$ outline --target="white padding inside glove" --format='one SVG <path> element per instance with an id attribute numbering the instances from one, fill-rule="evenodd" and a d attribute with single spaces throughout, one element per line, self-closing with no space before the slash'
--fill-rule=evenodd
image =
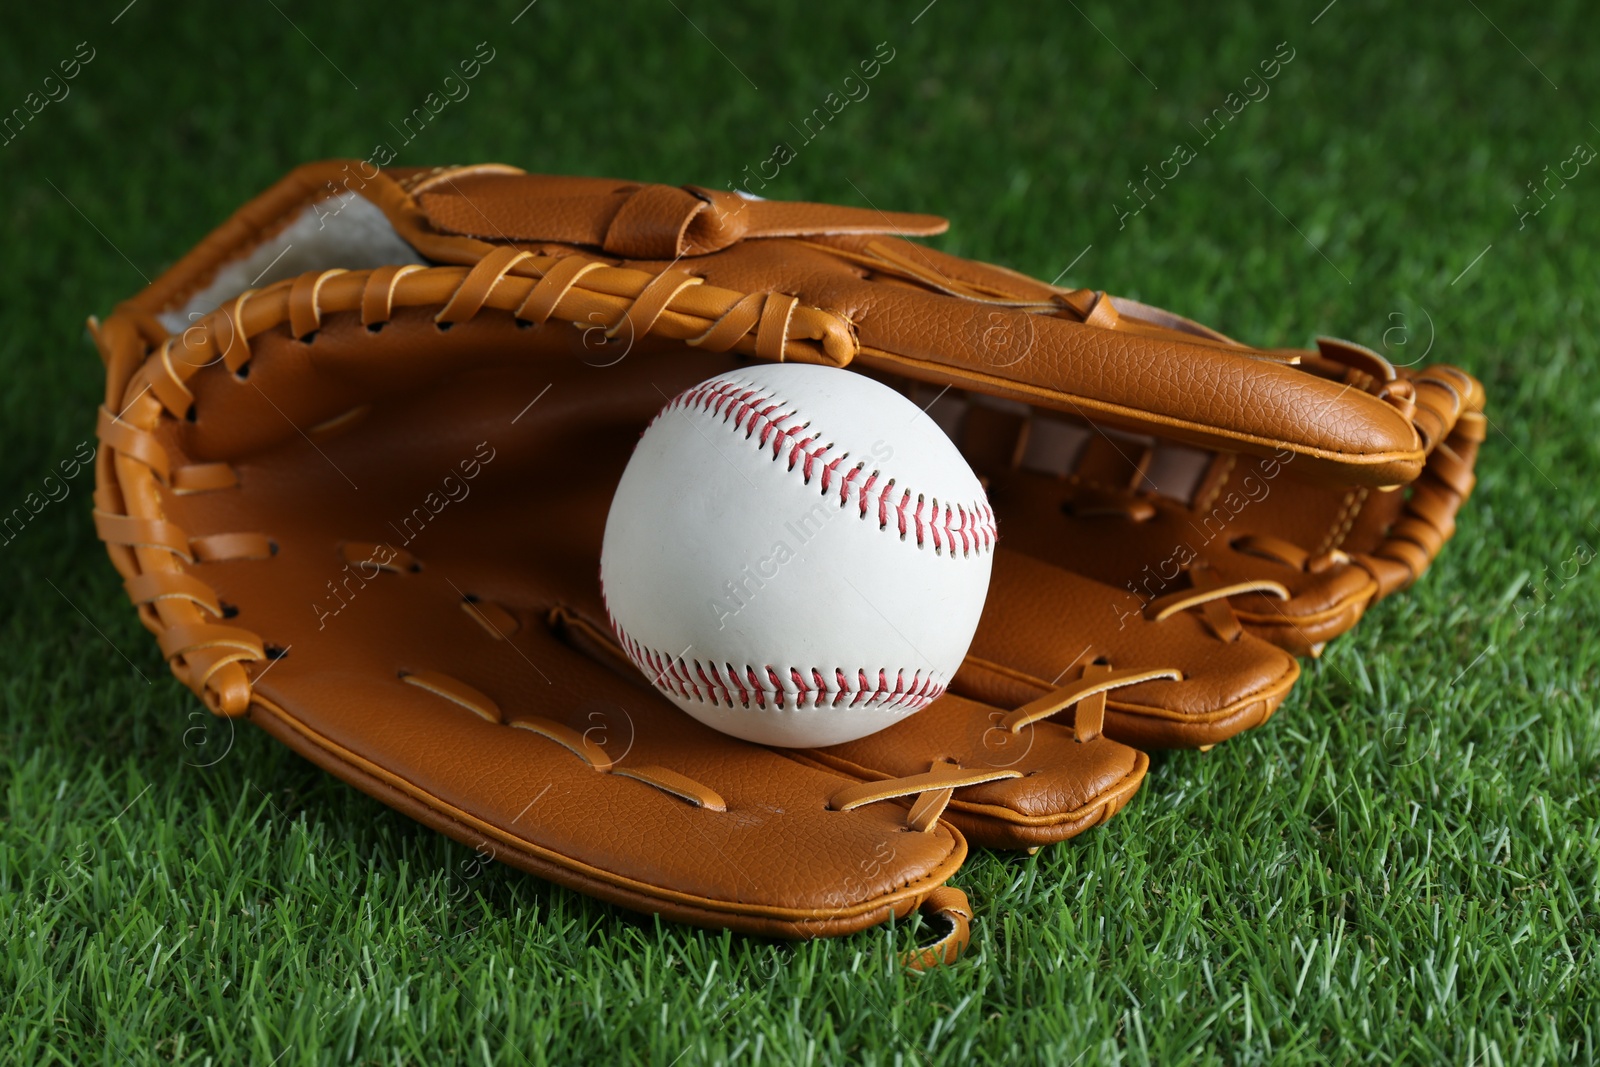
<path id="1" fill-rule="evenodd" d="M 310 205 L 287 227 L 240 258 L 221 266 L 210 283 L 180 307 L 157 315 L 166 330 L 177 334 L 202 316 L 249 289 L 256 289 L 306 272 L 340 268 L 359 270 L 394 264 L 427 263 L 415 250 L 401 239 L 380 209 L 369 201 L 354 193 L 331 198 Z"/>

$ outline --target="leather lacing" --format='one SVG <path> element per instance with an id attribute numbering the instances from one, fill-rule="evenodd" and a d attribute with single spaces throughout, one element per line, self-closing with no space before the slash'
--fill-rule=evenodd
<path id="1" fill-rule="evenodd" d="M 215 714 L 237 716 L 247 712 L 253 692 L 244 665 L 275 659 L 259 636 L 245 629 L 207 621 L 231 614 L 208 584 L 184 568 L 197 562 L 271 558 L 277 546 L 262 533 L 226 533 L 194 538 L 163 517 L 160 496 L 238 488 L 238 473 L 222 462 L 175 466 L 153 433 L 162 415 L 184 418 L 193 400 L 184 383 L 196 370 L 220 358 L 236 375 L 249 360 L 248 338 L 290 321 L 291 331 L 302 337 L 320 328 L 323 314 L 359 306 L 369 327 L 387 321 L 394 308 L 428 303 L 440 281 L 456 283 L 436 321 L 459 322 L 498 298 L 511 269 L 534 256 L 494 254 L 468 272 L 455 268 L 388 267 L 369 272 L 325 272 L 238 297 L 226 310 L 212 313 L 204 328 L 172 339 L 150 316 L 138 316 L 138 332 L 100 338 L 111 360 L 125 359 L 123 345 L 145 341 L 145 363 L 124 385 L 125 409 L 116 415 L 103 406 L 97 419 L 101 448 L 95 495 L 95 525 L 126 577 L 125 588 L 145 625 L 159 636 L 161 649 L 175 675 L 196 691 Z M 719 351 L 748 341 L 752 328 L 757 355 L 792 359 L 797 312 L 793 298 L 735 294 L 720 314 L 687 340 Z M 589 736 L 540 715 L 506 723 L 562 745 L 597 772 L 632 778 L 709 811 L 726 812 L 726 801 L 711 788 L 669 768 L 652 765 L 620 766 Z M 961 889 L 941 885 L 922 898 L 920 911 L 948 925 L 942 937 L 901 957 L 904 964 L 916 970 L 956 961 L 969 943 L 971 906 Z M 581 276 L 632 283 L 600 273 L 632 275 L 570 257 L 572 263 L 544 274 L 539 283 L 514 285 L 515 313 L 538 317 L 575 309 L 563 303 Z M 505 723 L 497 703 L 473 686 L 440 672 L 406 671 L 400 679 L 492 722 Z M 659 281 L 638 286 L 638 298 L 615 325 L 647 330 L 662 322 L 673 297 L 699 281 Z M 492 603 L 469 597 L 462 606 L 493 638 L 505 641 L 516 628 L 515 615 Z M 809 335 L 842 366 L 854 352 L 848 328 L 826 325 Z M 421 565 L 408 551 L 394 550 L 379 568 L 396 574 L 418 570 Z M 374 560 L 375 545 L 346 543 L 339 548 L 346 561 Z M 924 803 L 914 815 L 920 828 L 931 828 L 939 812 Z M 689 314 L 668 322 L 675 331 L 696 325 Z M 225 322 L 228 341 L 218 350 L 212 339 Z M 181 343 L 182 356 L 174 362 L 175 341 Z M 801 359 L 818 355 L 802 347 Z"/>
<path id="2" fill-rule="evenodd" d="M 1267 579 L 1250 579 L 1223 584 L 1210 566 L 1199 559 L 1186 568 L 1191 584 L 1189 589 L 1179 590 L 1154 598 L 1144 606 L 1144 616 L 1154 622 L 1161 622 L 1181 612 L 1197 608 L 1201 610 L 1204 623 L 1221 641 L 1230 642 L 1238 640 L 1244 629 L 1228 603 L 1230 597 L 1246 594 L 1263 594 L 1282 601 L 1290 600 L 1290 592 L 1282 583 Z"/>
<path id="3" fill-rule="evenodd" d="M 708 811 L 727 812 L 726 802 L 716 791 L 682 773 L 656 765 L 620 765 L 609 756 L 603 745 L 591 739 L 588 735 L 544 716 L 528 716 L 506 720 L 497 703 L 476 688 L 443 673 L 427 671 L 408 671 L 401 674 L 401 681 L 436 695 L 473 713 L 491 723 L 526 730 L 561 745 L 598 773 L 609 773 L 643 782 Z M 497 605 L 498 612 L 510 615 Z"/>
<path id="4" fill-rule="evenodd" d="M 1482 402 L 1470 377 L 1450 366 L 1434 366 L 1405 379 L 1382 357 L 1351 343 L 1320 338 L 1318 356 L 1307 356 L 1308 370 L 1369 392 L 1395 407 L 1413 425 L 1428 454 L 1422 472 L 1412 484 L 1387 490 L 1353 487 L 1345 492 L 1343 504 L 1320 543 L 1309 549 L 1267 534 L 1246 534 L 1227 541 L 1229 551 L 1268 560 L 1300 573 L 1318 575 L 1343 566 L 1358 566 L 1373 578 L 1375 600 L 1406 586 L 1425 571 L 1454 532 L 1457 512 L 1475 487 L 1474 460 L 1487 431 L 1487 420 L 1476 406 Z M 1201 607 L 1207 626 L 1225 640 L 1236 640 L 1243 627 L 1224 602 L 1237 595 L 1262 594 L 1284 602 L 1294 596 L 1286 584 L 1263 579 L 1221 585 L 1201 561 L 1186 567 L 1193 588 L 1161 596 L 1146 607 L 1146 616 L 1158 620 L 1191 607 Z M 1080 478 L 1070 470 L 1052 472 L 1071 479 L 1071 495 L 1062 510 L 1077 520 L 1147 522 L 1161 514 L 1155 499 L 1143 490 L 1153 453 L 1148 446 L 1142 455 L 1127 457 L 1130 479 L 1125 485 L 1103 485 Z M 1399 516 L 1370 552 L 1350 552 L 1340 548 L 1372 492 L 1404 492 Z M 1207 477 L 1209 499 L 1219 496 L 1237 454 L 1222 453 L 1223 466 Z M 1022 466 L 1030 419 L 1021 418 L 1010 465 Z M 1210 508 L 1209 500 L 1192 502 L 1192 510 L 1202 514 Z M 1294 626 L 1293 616 L 1279 613 L 1276 625 Z M 1313 655 L 1322 647 L 1301 636 Z"/>
<path id="5" fill-rule="evenodd" d="M 287 324 L 291 337 L 308 339 L 320 329 L 326 315 L 358 312 L 368 330 L 381 330 L 401 308 L 439 307 L 433 321 L 443 330 L 467 321 L 487 309 L 509 312 L 516 321 L 542 325 L 554 319 L 630 341 L 652 333 L 712 352 L 736 350 L 772 361 L 790 360 L 845 367 L 859 349 L 851 324 L 841 315 L 801 305 L 795 297 L 775 292 L 741 293 L 705 284 L 701 278 L 673 268 L 656 273 L 612 266 L 584 255 L 540 255 L 510 247 L 496 247 L 471 267 L 392 265 L 361 271 L 332 270 L 307 274 L 243 293 L 176 336 L 165 336 L 130 384 L 134 389 L 147 385 L 169 413 L 183 418 L 195 398 L 185 382 L 201 368 L 220 362 L 237 376 L 251 359 L 251 339 Z"/>
<path id="6" fill-rule="evenodd" d="M 1174 331 L 1171 327 L 1119 310 L 1113 297 L 1103 291 L 1054 289 L 1047 298 L 1027 298 L 998 286 L 949 276 L 930 262 L 923 261 L 880 239 L 868 242 L 865 253 L 803 240 L 794 243 L 808 245 L 838 259 L 848 261 L 873 273 L 911 281 L 942 294 L 994 307 L 1034 314 L 1069 317 L 1090 326 L 1169 341 L 1180 340 L 1187 344 L 1224 348 L 1237 355 L 1265 362 L 1297 364 L 1301 355 L 1291 351 L 1248 348 L 1220 338 L 1187 331 Z M 1031 279 L 1024 279 L 1031 285 L 1038 284 Z"/>
<path id="7" fill-rule="evenodd" d="M 914 797 L 906 818 L 906 830 L 931 832 L 958 787 L 1022 776 L 1018 771 L 997 769 L 963 770 L 951 761 L 936 761 L 926 774 L 848 785 L 831 796 L 827 806 L 832 810 L 845 811 L 880 801 Z M 923 899 L 919 909 L 925 915 L 948 924 L 946 932 L 934 942 L 901 955 L 902 964 L 917 971 L 957 961 L 970 941 L 971 906 L 963 890 L 947 885 L 936 888 Z M 627 677 L 638 678 L 637 669 L 612 633 L 590 622 L 585 616 L 559 603 L 548 611 L 545 622 L 554 633 L 582 653 Z M 577 732 L 561 726 L 553 738 L 592 763 L 605 752 Z M 650 783 L 665 787 L 661 780 Z"/>
<path id="8" fill-rule="evenodd" d="M 1395 394 L 1407 397 L 1405 410 L 1426 443 L 1448 422 L 1454 423 L 1449 433 L 1430 448 L 1422 472 L 1412 484 L 1388 490 L 1406 494 L 1399 516 L 1378 544 L 1367 552 L 1348 552 L 1340 547 L 1371 493 L 1384 491 L 1355 486 L 1346 493 L 1344 505 L 1320 545 L 1308 549 L 1272 535 L 1248 534 L 1231 539 L 1227 547 L 1238 553 L 1267 559 L 1304 574 L 1320 574 L 1347 564 L 1365 569 L 1377 584 L 1377 598 L 1410 584 L 1427 569 L 1454 532 L 1456 516 L 1475 486 L 1474 461 L 1478 447 L 1487 435 L 1487 420 L 1479 410 L 1444 411 L 1452 403 L 1459 409 L 1461 391 L 1449 382 L 1461 374 L 1450 367 L 1436 367 L 1413 381 L 1396 383 Z M 1087 486 L 1075 498 L 1069 512 L 1077 518 L 1118 518 L 1130 521 L 1148 521 L 1156 516 L 1156 507 L 1130 490 L 1116 491 Z"/>
<path id="9" fill-rule="evenodd" d="M 99 438 L 118 458 L 138 462 L 146 477 L 174 492 L 199 492 L 238 487 L 238 476 L 226 463 L 176 467 L 151 431 L 161 414 L 184 418 L 195 399 L 185 383 L 195 372 L 218 361 L 238 375 L 251 358 L 250 339 L 288 323 L 290 335 L 304 340 L 318 332 L 327 314 L 358 311 L 369 331 L 389 322 L 397 308 L 443 303 L 433 320 L 443 328 L 468 320 L 487 307 L 510 311 L 517 320 L 542 324 L 558 316 L 582 325 L 593 302 L 615 312 L 605 336 L 641 336 L 654 330 L 715 352 L 741 346 L 766 359 L 798 358 L 844 366 L 854 354 L 854 339 L 845 322 L 779 293 L 739 294 L 712 288 L 685 272 L 669 270 L 656 274 L 615 268 L 583 256 L 543 257 L 512 248 L 496 248 L 471 268 L 395 265 L 357 272 L 336 269 L 310 273 L 238 297 L 182 334 L 163 338 L 128 387 L 132 391 L 143 382 L 160 406 L 142 403 L 145 388 L 138 389 L 127 419 L 100 409 Z M 169 619 L 175 601 L 219 619 L 224 614 L 213 589 L 182 569 L 156 568 L 127 579 L 126 588 L 133 603 L 158 609 L 144 618 L 159 634 L 161 648 L 175 674 L 201 693 L 214 713 L 242 715 L 249 706 L 250 684 L 241 664 L 269 659 L 262 638 L 240 627 Z M 540 716 L 505 721 L 497 702 L 465 682 L 435 671 L 407 671 L 400 679 L 491 721 L 534 732 L 566 748 L 596 771 L 634 778 L 709 811 L 726 812 L 726 802 L 713 789 L 667 767 L 616 765 L 601 746 L 569 727 Z M 225 534 L 193 539 L 150 507 L 145 514 L 120 515 L 97 508 L 96 529 L 109 545 L 166 551 L 182 563 L 269 558 L 277 549 L 264 534 Z M 503 641 L 515 629 L 515 617 L 498 605 L 473 600 L 462 607 L 487 633 Z M 380 568 L 393 571 L 417 569 L 415 558 L 405 554 Z M 345 558 L 369 559 L 371 545 L 343 545 Z M 918 811 L 917 828 L 930 830 L 943 806 L 933 812 Z M 137 474 L 118 463 L 118 483 Z"/>
<path id="10" fill-rule="evenodd" d="M 675 770 L 653 765 L 620 765 L 607 753 L 605 747 L 582 732 L 543 716 L 524 716 L 507 721 L 497 703 L 482 692 L 454 678 L 437 672 L 415 671 L 402 673 L 402 680 L 459 705 L 490 722 L 526 730 L 561 745 L 598 773 L 611 773 L 646 783 L 708 811 L 727 812 L 726 802 L 715 790 Z M 507 640 L 521 626 L 514 614 L 499 604 L 471 595 L 462 601 L 462 609 L 496 640 Z M 546 622 L 555 630 L 570 624 L 565 610 L 558 607 L 550 612 Z"/>
<path id="11" fill-rule="evenodd" d="M 157 485 L 180 495 L 236 488 L 238 475 L 227 464 L 213 463 L 173 467 L 165 450 L 139 421 L 152 426 L 159 417 L 160 406 L 141 397 L 120 417 L 101 407 L 96 434 L 104 446 L 97 474 L 94 519 L 98 537 L 123 555 L 124 588 L 145 626 L 157 635 L 162 652 L 176 676 L 196 691 L 215 714 L 239 715 L 248 707 L 250 688 L 242 663 L 268 660 L 265 642 L 252 631 L 218 622 L 229 615 L 212 588 L 185 568 L 192 563 L 270 559 L 277 547 L 267 535 L 254 532 L 234 532 L 195 537 L 163 518 Z"/>
<path id="12" fill-rule="evenodd" d="M 907 815 L 907 829 L 925 833 L 933 828 L 952 798 L 955 789 L 1023 776 L 1020 771 L 994 768 L 963 768 L 953 761 L 937 760 L 931 764 L 929 771 L 914 775 L 858 783 L 842 788 L 831 797 L 828 804 L 829 810 L 846 811 L 880 801 L 910 797 L 914 798 Z"/>
<path id="13" fill-rule="evenodd" d="M 998 726 L 1015 734 L 1070 707 L 1075 707 L 1073 730 L 1076 741 L 1083 743 L 1099 737 L 1103 730 L 1108 693 L 1117 689 L 1159 680 L 1182 681 L 1182 672 L 1172 668 L 1138 669 L 1115 669 L 1101 659 L 1086 664 L 1079 680 L 1056 689 L 1022 706 L 1001 719 Z"/>
<path id="14" fill-rule="evenodd" d="M 932 831 L 949 802 L 955 789 L 1022 776 L 1018 770 L 992 768 L 963 768 L 953 761 L 935 761 L 928 771 L 920 774 L 853 784 L 843 788 L 830 798 L 828 808 L 844 812 L 870 803 L 913 797 L 905 825 L 913 831 Z M 580 651 L 629 679 L 639 679 L 644 665 L 636 663 L 614 633 L 592 623 L 579 613 L 559 604 L 549 615 L 548 622 L 553 630 Z"/>
<path id="15" fill-rule="evenodd" d="M 779 293 L 741 293 L 711 286 L 681 270 L 650 272 L 614 267 L 582 255 L 551 256 L 497 247 L 472 267 L 393 265 L 365 271 L 326 270 L 242 293 L 175 336 L 149 315 L 131 315 L 135 329 L 103 340 L 109 358 L 123 359 L 128 345 L 143 345 L 144 361 L 125 381 L 123 411 L 100 410 L 96 433 L 104 448 L 97 476 L 96 531 L 119 560 L 144 625 L 156 633 L 174 674 L 198 693 L 214 713 L 236 717 L 247 711 L 252 690 L 244 665 L 267 659 L 261 637 L 240 627 L 222 625 L 215 595 L 185 568 L 196 563 L 270 558 L 277 546 L 262 532 L 232 532 L 193 538 L 163 516 L 160 495 L 218 491 L 238 487 L 237 473 L 224 462 L 176 466 L 153 434 L 163 412 L 176 419 L 190 416 L 195 399 L 186 382 L 201 369 L 219 362 L 238 377 L 248 366 L 253 338 L 286 325 L 294 338 L 310 338 L 330 314 L 358 313 L 368 330 L 380 330 L 400 308 L 438 307 L 434 321 L 443 329 L 468 320 L 488 308 L 508 312 L 522 322 L 568 321 L 589 329 L 603 323 L 606 336 L 658 334 L 715 352 L 735 349 L 769 359 L 848 365 L 858 347 L 848 321 Z"/>

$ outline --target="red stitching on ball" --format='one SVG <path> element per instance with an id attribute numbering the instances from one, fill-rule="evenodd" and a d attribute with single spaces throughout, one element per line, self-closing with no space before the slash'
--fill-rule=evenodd
<path id="1" fill-rule="evenodd" d="M 865 462 L 858 464 L 847 472 L 840 487 L 840 506 L 844 507 L 848 503 L 850 484 L 865 468 Z M 826 490 L 826 482 L 823 489 Z"/>
<path id="2" fill-rule="evenodd" d="M 836 471 L 849 457 L 848 451 L 826 460 L 833 443 L 817 445 L 819 434 L 805 435 L 811 424 L 784 425 L 797 416 L 795 410 L 784 410 L 784 402 L 753 387 L 720 378 L 698 384 L 672 398 L 657 419 L 674 410 L 693 409 L 721 418 L 780 462 L 787 452 L 789 472 L 800 466 L 803 482 L 809 486 L 819 463 L 822 495 L 827 495 L 837 478 L 840 507 L 848 505 L 853 484 L 867 468 L 863 460 L 847 470 L 841 479 Z M 924 498 L 919 493 L 915 513 L 907 516 L 912 493 L 905 488 L 899 504 L 891 504 L 889 498 L 897 480 L 891 478 L 879 489 L 876 506 L 880 530 L 888 530 L 890 508 L 896 512 L 897 530 L 903 540 L 913 531 L 918 548 L 931 540 L 935 553 L 953 556 L 959 540 L 962 555 L 991 549 L 998 539 L 993 513 L 986 502 L 951 505 L 932 498 L 930 515 L 923 517 Z M 872 509 L 870 498 L 879 481 L 879 471 L 872 471 L 860 485 L 857 500 L 860 518 L 867 519 Z"/>
<path id="3" fill-rule="evenodd" d="M 858 668 L 853 683 L 843 668 L 834 668 L 834 685 L 830 687 L 821 668 L 809 668 L 810 679 L 802 668 L 746 665 L 742 672 L 731 663 L 720 665 L 698 659 L 689 660 L 645 646 L 624 630 L 608 609 L 608 619 L 628 658 L 649 678 L 656 689 L 685 699 L 725 707 L 796 709 L 836 707 L 848 701 L 848 707 L 887 711 L 922 708 L 944 693 L 946 684 L 919 669 L 912 673 L 908 682 L 904 668 L 898 668 L 891 684 L 886 668 L 878 668 L 876 681 L 871 681 L 866 668 Z M 783 686 L 784 677 L 793 685 L 793 692 Z"/>

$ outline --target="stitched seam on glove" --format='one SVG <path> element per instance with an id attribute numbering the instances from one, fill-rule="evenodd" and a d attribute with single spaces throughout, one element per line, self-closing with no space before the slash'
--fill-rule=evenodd
<path id="1" fill-rule="evenodd" d="M 1098 793 L 1070 811 L 1054 811 L 1044 815 L 1031 815 L 1003 805 L 962 799 L 960 788 L 950 801 L 946 810 L 989 817 L 1019 826 L 1049 827 L 1086 821 L 1095 818 L 1108 803 L 1118 805 L 1130 795 L 1129 782 L 1140 783 L 1147 773 L 1148 758 L 1139 752 L 1140 757 L 1122 777 L 1107 785 Z M 804 750 L 809 759 L 799 758 L 799 762 L 834 770 L 864 781 L 882 780 L 883 772 L 826 752 Z M 1036 729 L 1042 724 L 1033 724 L 1032 729 Z"/>

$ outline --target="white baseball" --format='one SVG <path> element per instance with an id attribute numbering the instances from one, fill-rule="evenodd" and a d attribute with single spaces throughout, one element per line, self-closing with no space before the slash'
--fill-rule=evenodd
<path id="1" fill-rule="evenodd" d="M 996 536 L 994 517 L 978 479 L 945 433 L 906 397 L 855 372 L 802 364 L 766 364 L 735 370 L 704 381 L 671 400 L 641 436 L 614 496 L 603 539 L 600 581 L 613 628 L 630 657 L 660 691 L 694 717 L 723 732 L 760 743 L 812 747 L 843 743 L 878 731 L 926 706 L 944 691 L 974 637 L 987 591 Z"/>

